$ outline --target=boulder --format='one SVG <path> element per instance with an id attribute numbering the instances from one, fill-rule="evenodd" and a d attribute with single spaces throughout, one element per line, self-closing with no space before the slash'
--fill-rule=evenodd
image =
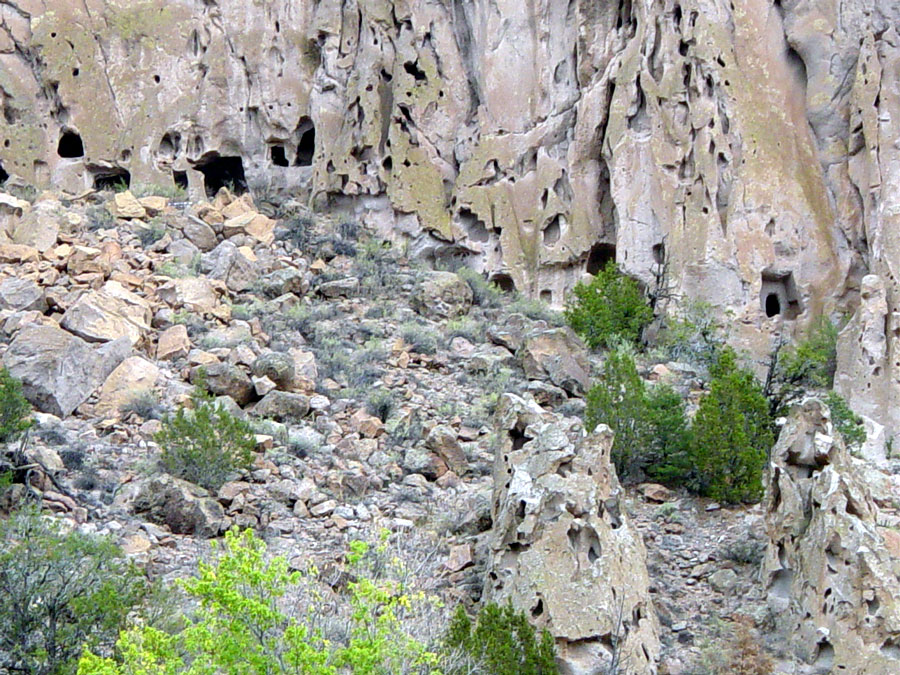
<path id="1" fill-rule="evenodd" d="M 535 403 L 510 394 L 502 395 L 495 418 L 495 430 L 500 439 L 494 470 L 493 527 L 489 536 L 485 584 L 485 598 L 502 604 L 508 602 L 527 615 L 538 628 L 546 628 L 555 639 L 562 672 L 582 674 L 609 672 L 614 656 L 611 646 L 618 640 L 618 663 L 628 663 L 628 673 L 654 674 L 660 652 L 659 627 L 651 597 L 645 550 L 640 535 L 627 518 L 623 492 L 609 458 L 614 436 L 604 424 L 586 436 L 580 420 L 546 412 Z"/>
<path id="2" fill-rule="evenodd" d="M 468 460 L 459 443 L 457 431 L 446 425 L 436 425 L 429 433 L 426 439 L 426 446 L 440 456 L 454 473 L 461 476 L 468 470 Z"/>
<path id="3" fill-rule="evenodd" d="M 202 221 L 190 218 L 183 225 L 182 231 L 186 238 L 201 251 L 205 252 L 212 251 L 216 246 L 218 242 L 216 234 L 212 227 Z"/>
<path id="4" fill-rule="evenodd" d="M 145 208 L 129 189 L 114 195 L 114 199 L 106 204 L 107 209 L 114 217 L 126 219 L 144 219 L 148 216 Z"/>
<path id="5" fill-rule="evenodd" d="M 229 241 L 224 241 L 213 250 L 202 257 L 202 269 L 209 278 L 223 281 L 229 290 L 236 292 L 241 292 L 249 289 L 258 276 L 257 266 L 253 262 L 243 255 L 236 245 Z"/>
<path id="6" fill-rule="evenodd" d="M 57 201 L 51 200 L 39 202 L 29 211 L 24 214 L 15 225 L 12 236 L 13 243 L 32 247 L 43 253 L 56 245 L 60 227 L 62 205 Z"/>
<path id="7" fill-rule="evenodd" d="M 90 396 L 93 392 L 128 355 L 131 350 L 130 341 L 124 337 L 100 347 L 95 347 L 81 339 L 55 326 L 29 325 L 20 330 L 4 355 L 3 360 L 4 365 L 14 377 L 22 381 L 24 395 L 39 411 L 51 413 L 59 417 L 66 417 Z"/>
<path id="8" fill-rule="evenodd" d="M 0 282 L 0 309 L 19 311 L 30 311 L 34 310 L 43 313 L 48 309 L 43 289 L 29 279 L 10 277 Z"/>
<path id="9" fill-rule="evenodd" d="M 253 410 L 256 415 L 282 422 L 299 421 L 309 413 L 309 398 L 300 394 L 274 390 L 268 393 L 256 405 Z"/>
<path id="10" fill-rule="evenodd" d="M 570 328 L 559 328 L 538 332 L 527 337 L 518 355 L 526 375 L 530 379 L 547 379 L 570 394 L 582 397 L 590 387 L 590 366 L 587 350 L 582 342 Z"/>
<path id="11" fill-rule="evenodd" d="M 170 360 L 180 358 L 187 356 L 191 348 L 191 342 L 186 327 L 180 324 L 176 324 L 159 333 L 156 355 L 157 360 Z"/>
<path id="12" fill-rule="evenodd" d="M 410 301 L 412 308 L 422 315 L 444 318 L 453 318 L 467 314 L 473 304 L 473 293 L 469 284 L 454 273 L 442 271 L 429 271 L 415 289 Z"/>
<path id="13" fill-rule="evenodd" d="M 219 362 L 193 368 L 190 374 L 190 381 L 196 385 L 201 375 L 202 370 L 205 374 L 206 386 L 210 392 L 217 396 L 229 396 L 242 406 L 248 404 L 254 397 L 254 388 L 249 376 L 245 372 L 235 365 L 228 363 Z"/>
<path id="14" fill-rule="evenodd" d="M 346 277 L 344 278 L 326 282 L 318 286 L 316 290 L 318 294 L 326 298 L 340 298 L 338 297 L 348 298 L 352 297 L 359 291 L 359 279 L 355 277 Z"/>
<path id="15" fill-rule="evenodd" d="M 152 391 L 159 376 L 159 370 L 156 365 L 139 356 L 128 358 L 116 367 L 103 384 L 100 390 L 99 400 L 95 408 L 96 415 L 108 417 L 117 416 L 121 407 L 128 403 L 140 394 Z"/>
<path id="16" fill-rule="evenodd" d="M 132 344 L 137 344 L 149 330 L 152 319 L 152 307 L 146 300 L 127 290 L 115 281 L 108 281 L 100 291 L 91 291 L 82 295 L 63 315 L 60 325 L 65 329 L 86 340 L 94 342 L 107 342 L 126 336 Z"/>
<path id="17" fill-rule="evenodd" d="M 227 238 L 242 234 L 247 235 L 261 243 L 271 245 L 274 240 L 275 221 L 264 215 L 252 211 L 248 211 L 226 219 L 223 225 L 223 234 Z M 228 207 L 225 211 L 226 218 L 228 213 Z"/>
<path id="18" fill-rule="evenodd" d="M 259 356 L 252 364 L 252 373 L 257 377 L 267 377 L 281 389 L 286 390 L 291 388 L 295 377 L 295 360 L 290 354 L 275 352 L 268 352 Z"/>
<path id="19" fill-rule="evenodd" d="M 293 267 L 284 267 L 261 277 L 258 281 L 259 292 L 269 298 L 276 298 L 288 293 L 302 296 L 309 290 L 309 282 L 302 271 Z"/>
<path id="20" fill-rule="evenodd" d="M 204 278 L 183 278 L 181 279 L 174 279 L 161 286 L 156 292 L 158 298 L 175 309 L 182 309 L 201 314 L 213 313 L 218 304 L 218 294 L 214 284 Z"/>
<path id="21" fill-rule="evenodd" d="M 893 557 L 877 523 L 878 508 L 871 497 L 859 462 L 851 457 L 833 425 L 827 406 L 811 397 L 793 408 L 772 451 L 766 486 L 766 526 L 768 542 L 761 574 L 770 610 L 782 639 L 797 658 L 815 668 L 812 672 L 839 672 L 848 675 L 886 675 L 900 672 L 900 559 Z"/>
<path id="22" fill-rule="evenodd" d="M 132 504 L 133 511 L 151 522 L 168 527 L 172 533 L 207 538 L 217 537 L 224 524 L 224 510 L 217 500 L 210 497 L 207 491 L 189 482 L 164 474 L 147 480 L 140 488 Z"/>

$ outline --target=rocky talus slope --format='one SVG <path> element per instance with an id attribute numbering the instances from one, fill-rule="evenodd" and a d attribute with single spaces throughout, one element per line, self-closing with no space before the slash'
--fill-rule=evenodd
<path id="1" fill-rule="evenodd" d="M 611 435 L 603 429 L 585 437 L 582 432 L 583 395 L 600 363 L 555 316 L 539 303 L 471 286 L 455 273 L 427 269 L 357 225 L 329 216 L 305 217 L 303 205 L 287 203 L 277 219 L 261 213 L 251 198 L 222 191 L 210 202 L 185 203 L 121 192 L 73 197 L 49 192 L 32 202 L 0 194 L 6 221 L 0 255 L 0 355 L 37 409 L 37 425 L 26 444 L 5 450 L 0 471 L 20 467 L 0 509 L 32 498 L 85 531 L 112 535 L 151 576 L 168 579 L 189 574 L 209 551 L 208 541 L 233 526 L 254 528 L 298 570 L 314 559 L 340 584 L 345 547 L 350 539 L 376 537 L 383 527 L 397 534 L 398 555 L 412 562 L 416 586 L 452 601 L 510 600 L 556 636 L 565 673 L 597 673 L 617 662 L 620 673 L 709 673 L 731 643 L 724 620 L 744 619 L 758 644 L 776 659 L 776 672 L 810 675 L 838 663 L 859 674 L 892 660 L 897 628 L 891 615 L 896 582 L 900 488 L 892 476 L 846 455 L 819 406 L 800 408 L 788 421 L 772 457 L 775 484 L 766 507 L 726 508 L 650 485 L 624 489 L 609 463 Z M 186 402 L 202 370 L 220 404 L 252 422 L 257 435 L 254 464 L 211 492 L 162 472 L 154 439 L 162 413 Z M 698 394 L 696 375 L 687 364 L 670 363 L 647 369 L 648 378 L 669 380 L 692 399 Z"/>
<path id="2" fill-rule="evenodd" d="M 733 312 L 733 341 L 762 359 L 780 332 L 796 333 L 822 313 L 855 315 L 841 343 L 837 388 L 870 422 L 870 457 L 885 460 L 885 447 L 900 426 L 897 308 L 897 120 L 898 5 L 891 0 L 738 0 L 582 0 L 521 3 L 449 0 L 277 0 L 261 3 L 238 0 L 10 0 L 0 5 L 0 137 L 0 175 L 72 191 L 117 183 L 183 185 L 198 199 L 227 184 L 261 193 L 299 194 L 310 203 L 345 209 L 426 259 L 457 257 L 506 286 L 559 306 L 580 276 L 611 259 L 652 286 L 662 265 L 673 291 Z"/>

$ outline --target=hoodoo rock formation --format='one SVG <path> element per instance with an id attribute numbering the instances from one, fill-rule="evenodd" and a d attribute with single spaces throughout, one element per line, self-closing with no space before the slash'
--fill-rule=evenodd
<path id="1" fill-rule="evenodd" d="M 876 524 L 878 511 L 865 481 L 833 428 L 826 406 L 811 398 L 794 409 L 774 449 L 768 487 L 766 523 L 769 541 L 762 572 L 772 615 L 795 655 L 818 673 L 840 672 L 849 675 L 886 675 L 900 671 L 900 611 L 897 604 L 900 593 L 900 561 L 891 555 Z"/>
<path id="2" fill-rule="evenodd" d="M 614 664 L 627 673 L 655 673 L 660 649 L 658 620 L 650 596 L 645 550 L 640 537 L 625 515 L 622 490 L 609 457 L 614 435 L 605 425 L 585 437 L 580 420 L 546 412 L 537 404 L 508 393 L 501 398 L 494 425 L 500 438 L 494 468 L 493 520 L 485 591 L 491 599 L 501 603 L 509 601 L 556 637 L 563 674 L 576 675 L 610 671 Z"/>

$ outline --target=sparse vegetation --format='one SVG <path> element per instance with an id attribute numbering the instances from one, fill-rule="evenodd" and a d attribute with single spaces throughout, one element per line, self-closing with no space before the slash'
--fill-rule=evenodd
<path id="1" fill-rule="evenodd" d="M 601 270 L 589 284 L 579 283 L 574 288 L 565 310 L 565 320 L 585 341 L 593 349 L 609 347 L 617 337 L 633 343 L 638 341 L 644 328 L 653 319 L 653 313 L 638 283 L 633 279 L 621 273 L 612 260 Z"/>
<path id="2" fill-rule="evenodd" d="M 473 293 L 473 301 L 475 305 L 487 309 L 496 309 L 503 305 L 508 299 L 507 294 L 505 294 L 499 286 L 485 279 L 483 275 L 467 267 L 462 267 L 455 272 L 461 278 L 469 285 Z"/>
<path id="3" fill-rule="evenodd" d="M 159 400 L 158 396 L 155 392 L 148 390 L 138 392 L 128 401 L 120 407 L 120 412 L 123 416 L 134 414 L 145 420 L 156 420 L 161 419 L 164 413 L 164 409 Z"/>
<path id="4" fill-rule="evenodd" d="M 151 220 L 147 225 L 140 224 L 137 228 L 137 235 L 143 247 L 148 247 L 154 244 L 163 238 L 167 232 L 166 224 L 163 219 L 156 217 Z"/>
<path id="5" fill-rule="evenodd" d="M 174 415 L 164 417 L 162 429 L 153 437 L 162 449 L 162 462 L 167 471 L 174 475 L 212 490 L 217 490 L 225 481 L 229 473 L 239 468 L 247 468 L 250 464 L 255 443 L 251 427 L 245 422 L 235 417 L 213 400 L 202 384 L 198 384 L 193 395 L 193 411 L 181 406 Z"/>
<path id="6" fill-rule="evenodd" d="M 867 434 L 863 419 L 852 411 L 844 398 L 832 390 L 825 396 L 825 401 L 831 412 L 831 416 L 834 427 L 841 435 L 849 449 L 857 452 L 867 440 Z"/>
<path id="7" fill-rule="evenodd" d="M 122 553 L 110 540 L 73 531 L 67 533 L 53 517 L 43 516 L 36 507 L 27 507 L 15 512 L 6 520 L 0 519 L 0 670 L 38 675 L 61 675 L 72 672 L 83 649 L 106 650 L 112 646 L 129 613 L 141 600 L 147 589 L 146 583 L 134 567 L 124 560 Z"/>
<path id="8" fill-rule="evenodd" d="M 410 348 L 414 352 L 425 355 L 432 355 L 436 353 L 438 345 L 438 339 L 435 332 L 423 325 L 413 322 L 405 323 L 401 328 L 401 336 L 403 340 Z"/>
<path id="9" fill-rule="evenodd" d="M 23 395 L 21 382 L 13 377 L 6 368 L 0 368 L 0 443 L 17 440 L 18 436 L 30 428 L 34 424 L 31 415 L 31 405 Z"/>

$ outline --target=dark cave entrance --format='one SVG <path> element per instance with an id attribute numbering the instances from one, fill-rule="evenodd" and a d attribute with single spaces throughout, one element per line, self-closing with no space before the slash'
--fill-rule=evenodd
<path id="1" fill-rule="evenodd" d="M 802 311 L 801 297 L 792 272 L 765 270 L 761 276 L 761 289 L 760 294 L 761 308 L 769 319 L 777 316 L 783 316 L 787 319 L 796 319 Z"/>
<path id="2" fill-rule="evenodd" d="M 297 130 L 301 135 L 298 144 L 297 152 L 295 160 L 295 166 L 311 166 L 315 153 L 315 143 L 316 137 L 315 128 L 312 122 L 309 118 L 302 118 Z"/>
<path id="3" fill-rule="evenodd" d="M 60 138 L 57 151 L 59 157 L 70 159 L 80 158 L 84 156 L 84 147 L 82 139 L 79 134 L 69 130 L 64 132 Z"/>
<path id="4" fill-rule="evenodd" d="M 121 190 L 123 186 L 127 189 L 131 186 L 131 174 L 127 170 L 119 168 L 103 168 L 90 170 L 93 176 L 93 186 L 95 190 L 102 191 L 113 190 L 111 191 Z"/>
<path id="5" fill-rule="evenodd" d="M 0 166 L 0 184 L 2 184 L 6 182 L 10 177 L 10 175 L 5 170 L 2 165 L 1 163 Z"/>
<path id="6" fill-rule="evenodd" d="M 615 262 L 616 258 L 616 248 L 614 244 L 598 243 L 591 248 L 586 265 L 587 274 L 596 275 L 610 262 Z"/>
<path id="7" fill-rule="evenodd" d="M 288 167 L 289 163 L 284 146 L 282 145 L 274 145 L 270 147 L 270 158 L 274 166 L 281 167 Z"/>
<path id="8" fill-rule="evenodd" d="M 505 273 L 497 273 L 490 277 L 489 281 L 497 286 L 503 293 L 514 293 L 516 289 L 515 284 L 511 276 Z"/>
<path id="9" fill-rule="evenodd" d="M 225 157 L 215 156 L 198 162 L 194 167 L 204 175 L 206 192 L 209 199 L 214 198 L 216 194 L 222 187 L 226 187 L 235 195 L 245 194 L 248 190 L 242 158 L 237 156 L 231 156 Z"/>
<path id="10" fill-rule="evenodd" d="M 189 181 L 188 176 L 186 171 L 173 170 L 172 175 L 174 184 L 178 187 L 182 189 L 187 190 L 189 186 Z"/>

